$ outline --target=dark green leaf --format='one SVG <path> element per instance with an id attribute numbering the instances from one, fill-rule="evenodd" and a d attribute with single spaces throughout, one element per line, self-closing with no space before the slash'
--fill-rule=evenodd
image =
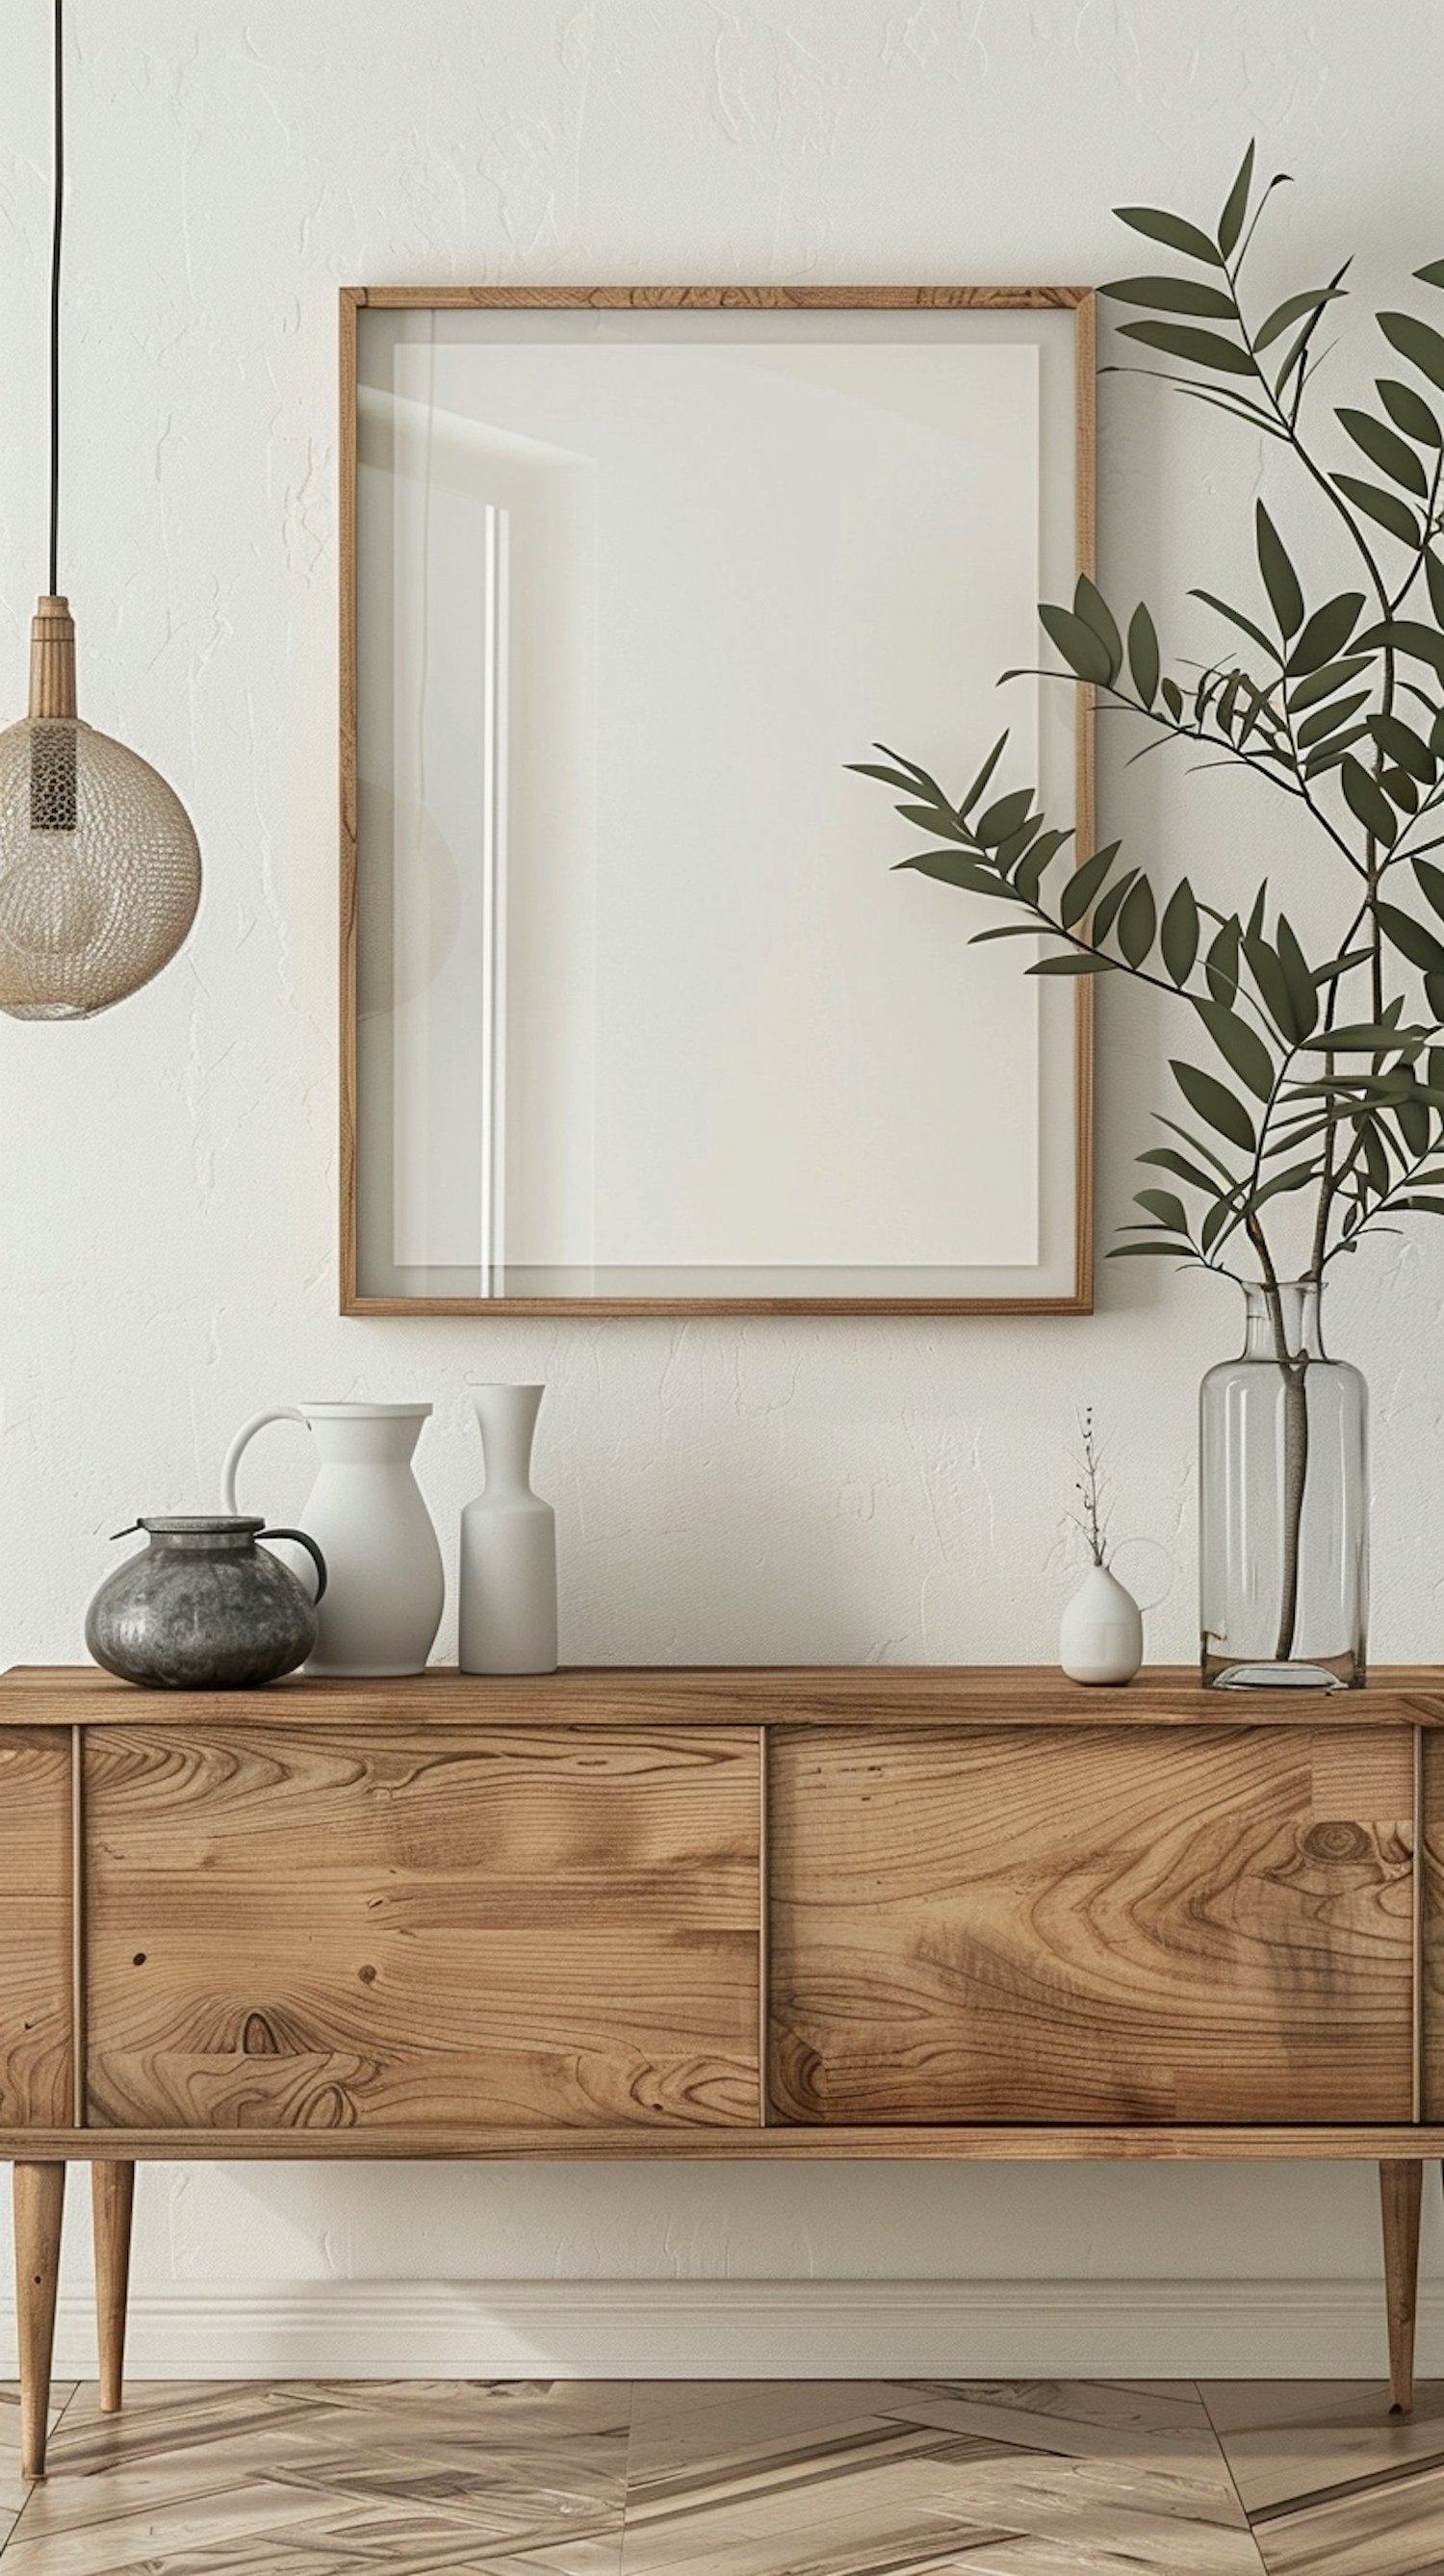
<path id="1" fill-rule="evenodd" d="M 1231 296 L 1212 286 L 1185 278 L 1145 276 L 1120 280 L 1106 285 L 1100 291 L 1109 298 L 1131 304 L 1160 310 L 1187 313 L 1210 319 L 1235 319 L 1235 307 Z"/>
<path id="2" fill-rule="evenodd" d="M 1289 297 L 1270 314 L 1254 337 L 1255 350 L 1261 350 L 1271 345 L 1295 322 L 1316 313 L 1345 291 L 1336 286 L 1315 290 L 1307 290 Z"/>
<path id="3" fill-rule="evenodd" d="M 1295 933 L 1286 918 L 1280 915 L 1276 935 L 1276 948 L 1291 1002 L 1297 1039 L 1306 1039 L 1317 1025 L 1318 1014 L 1317 990 L 1313 976 Z"/>
<path id="4" fill-rule="evenodd" d="M 1252 620 L 1210 591 L 1195 588 L 1190 594 L 1202 601 L 1250 636 L 1276 663 L 1282 659 L 1277 647 Z M 1163 692 L 1167 700 L 1171 683 L 1164 681 Z M 1182 700 L 1180 693 L 1179 706 L 1181 712 Z"/>
<path id="5" fill-rule="evenodd" d="M 1177 1122 L 1163 1113 L 1154 1112 L 1155 1121 L 1181 1140 L 1186 1147 L 1219 1173 L 1225 1185 L 1232 1189 L 1235 1185 L 1235 1176 L 1214 1148 L 1202 1138 L 1195 1136 Z"/>
<path id="6" fill-rule="evenodd" d="M 1189 257 L 1215 267 L 1223 265 L 1218 250 L 1201 229 L 1171 212 L 1138 206 L 1114 208 L 1116 217 L 1135 231 Z"/>
<path id="7" fill-rule="evenodd" d="M 1065 927 L 1071 929 L 1084 917 L 1105 884 L 1120 845 L 1116 842 L 1100 850 L 1074 870 L 1063 889 L 1059 904 L 1059 915 Z"/>
<path id="8" fill-rule="evenodd" d="M 1190 1106 L 1212 1127 L 1243 1152 L 1253 1154 L 1256 1149 L 1256 1133 L 1253 1120 L 1245 1106 L 1212 1075 L 1182 1060 L 1170 1060 L 1171 1069 Z"/>
<path id="9" fill-rule="evenodd" d="M 1341 783 L 1345 799 L 1355 816 L 1373 838 L 1391 848 L 1397 836 L 1398 826 L 1395 812 L 1376 781 L 1351 754 L 1341 763 Z"/>
<path id="10" fill-rule="evenodd" d="M 1347 729 L 1307 757 L 1304 766 L 1304 776 L 1310 780 L 1330 767 L 1341 763 L 1353 745 L 1367 736 L 1367 725 L 1361 723 Z"/>
<path id="11" fill-rule="evenodd" d="M 1395 1201 L 1394 1204 L 1401 1209 L 1411 1212 L 1422 1212 L 1444 1215 L 1444 1199 L 1428 1195 L 1413 1195 Z"/>
<path id="12" fill-rule="evenodd" d="M 1039 961 L 1025 971 L 1031 975 L 1071 975 L 1094 974 L 1105 971 L 1117 971 L 1115 961 L 1092 952 L 1086 954 L 1074 951 L 1066 955 L 1053 956 Z"/>
<path id="13" fill-rule="evenodd" d="M 1426 1153 L 1429 1146 L 1433 1123 L 1428 1106 L 1422 1099 L 1414 1100 L 1406 1099 L 1399 1104 L 1395 1113 L 1399 1129 L 1410 1154 L 1416 1161 Z"/>
<path id="14" fill-rule="evenodd" d="M 1140 1164 L 1151 1165 L 1168 1170 L 1192 1187 L 1206 1192 L 1213 1197 L 1219 1196 L 1220 1181 L 1198 1165 L 1190 1162 L 1171 1148 L 1150 1148 L 1135 1157 Z"/>
<path id="15" fill-rule="evenodd" d="M 1252 1197 L 1252 1207 L 1256 1209 L 1277 1195 L 1297 1190 L 1311 1183 L 1319 1175 L 1316 1162 L 1309 1161 L 1294 1165 L 1272 1179 Z"/>
<path id="16" fill-rule="evenodd" d="M 1138 695 L 1144 705 L 1150 709 L 1158 692 L 1160 673 L 1160 656 L 1157 635 L 1151 615 L 1146 605 L 1140 602 L 1131 619 L 1128 632 L 1128 654 L 1130 669 Z"/>
<path id="17" fill-rule="evenodd" d="M 1181 323 L 1137 322 L 1122 325 L 1121 335 L 1214 372 L 1252 376 L 1255 372 L 1253 360 L 1245 349 L 1218 334 Z"/>
<path id="18" fill-rule="evenodd" d="M 1385 648 L 1427 662 L 1444 676 L 1444 634 L 1418 621 L 1389 619 L 1371 628 L 1357 638 L 1358 647 Z"/>
<path id="19" fill-rule="evenodd" d="M 1095 631 L 1085 620 L 1069 610 L 1044 603 L 1038 613 L 1045 630 L 1073 671 L 1083 680 L 1098 685 L 1111 684 L 1116 666 L 1109 651 Z"/>
<path id="20" fill-rule="evenodd" d="M 1286 667 L 1290 677 L 1312 673 L 1342 653 L 1364 606 L 1364 594 L 1346 593 L 1331 599 L 1309 617 L 1290 654 Z"/>
<path id="21" fill-rule="evenodd" d="M 962 843 L 968 843 L 970 835 L 958 822 L 951 808 L 905 804 L 896 809 L 903 819 L 915 824 L 922 830 L 941 833 Z"/>
<path id="22" fill-rule="evenodd" d="M 1377 1192 L 1386 1193 L 1390 1185 L 1391 1175 L 1389 1163 L 1374 1120 L 1370 1118 L 1359 1122 L 1359 1130 L 1364 1160 L 1370 1180 Z"/>
<path id="23" fill-rule="evenodd" d="M 1371 692 L 1366 689 L 1348 697 L 1325 704 L 1304 720 L 1297 728 L 1297 741 L 1301 750 L 1307 750 L 1325 739 L 1367 704 Z"/>
<path id="24" fill-rule="evenodd" d="M 1415 858 L 1412 863 L 1414 875 L 1426 899 L 1437 915 L 1444 919 L 1444 871 L 1424 858 Z"/>
<path id="25" fill-rule="evenodd" d="M 1087 575 L 1080 575 L 1075 588 L 1074 611 L 1100 640 L 1108 656 L 1110 680 L 1117 675 L 1123 664 L 1123 644 L 1116 622 L 1104 598 Z"/>
<path id="26" fill-rule="evenodd" d="M 1430 602 L 1436 623 L 1444 628 L 1444 567 L 1430 547 L 1425 551 L 1424 560 L 1426 579 Z"/>
<path id="27" fill-rule="evenodd" d="M 886 783 L 901 789 L 911 797 L 917 793 L 915 780 L 901 772 L 887 767 L 873 764 L 848 763 L 843 765 L 846 771 Z"/>
<path id="28" fill-rule="evenodd" d="M 1332 695 L 1361 672 L 1368 669 L 1374 657 L 1370 654 L 1355 654 L 1330 663 L 1301 680 L 1289 693 L 1288 704 L 1291 713 L 1300 713 L 1315 703 Z"/>
<path id="29" fill-rule="evenodd" d="M 1417 968 L 1432 975 L 1444 973 L 1444 943 L 1431 931 L 1395 905 L 1377 899 L 1374 908 L 1377 920 L 1392 944 Z"/>
<path id="30" fill-rule="evenodd" d="M 1287 641 L 1303 626 L 1305 612 L 1302 592 L 1288 553 L 1261 500 L 1256 506 L 1256 538 L 1259 563 L 1266 590 L 1281 632 Z"/>
<path id="31" fill-rule="evenodd" d="M 1138 870 L 1129 870 L 1106 891 L 1096 906 L 1092 927 L 1092 936 L 1096 945 L 1101 945 L 1108 935 L 1116 915 L 1137 877 Z"/>
<path id="32" fill-rule="evenodd" d="M 1255 144 L 1251 139 L 1219 219 L 1218 246 L 1225 259 L 1231 256 L 1237 244 L 1247 212 L 1255 158 Z"/>
<path id="33" fill-rule="evenodd" d="M 1011 877 L 1023 855 L 1031 846 L 1041 818 L 1035 815 L 1026 820 L 1020 829 L 989 853 L 989 863 L 998 869 L 1000 874 Z"/>
<path id="34" fill-rule="evenodd" d="M 1379 773 L 1379 782 L 1392 803 L 1405 815 L 1412 818 L 1419 810 L 1419 789 L 1417 783 L 1403 769 L 1396 767 L 1385 767 Z"/>
<path id="35" fill-rule="evenodd" d="M 1037 902 L 1043 876 L 1070 836 L 1070 830 L 1052 829 L 1039 834 L 1011 871 L 1013 887 L 1029 903 Z"/>
<path id="36" fill-rule="evenodd" d="M 1344 429 L 1370 461 L 1403 487 L 1422 498 L 1427 497 L 1429 487 L 1424 468 L 1415 450 L 1394 430 L 1366 413 L 1350 407 L 1340 407 L 1336 415 Z"/>
<path id="37" fill-rule="evenodd" d="M 1149 1241 L 1115 1245 L 1109 1248 L 1106 1258 L 1139 1257 L 1149 1256 L 1158 1257 L 1167 1256 L 1182 1259 L 1194 1258 L 1192 1243 Z"/>
<path id="38" fill-rule="evenodd" d="M 876 743 L 873 748 L 883 753 L 884 757 L 898 768 L 907 772 L 914 783 L 913 793 L 926 795 L 938 808 L 951 813 L 952 809 L 940 786 L 926 771 L 886 744 Z"/>
<path id="39" fill-rule="evenodd" d="M 988 785 L 1009 737 L 1005 732 L 994 745 L 958 810 L 961 819 L 966 820 Z"/>
<path id="40" fill-rule="evenodd" d="M 1431 785 L 1438 773 L 1438 763 L 1424 740 L 1400 718 L 1390 715 L 1381 715 L 1370 719 L 1370 732 L 1382 751 L 1423 785 Z"/>
<path id="41" fill-rule="evenodd" d="M 1151 887 L 1146 877 L 1139 875 L 1129 890 L 1118 917 L 1117 932 L 1118 945 L 1129 966 L 1135 969 L 1142 967 L 1152 948 L 1156 932 L 1156 907 Z"/>
<path id="42" fill-rule="evenodd" d="M 1243 949 L 1252 975 L 1268 1011 L 1286 1041 L 1293 1044 L 1300 1033 L 1289 980 L 1278 952 L 1251 923 L 1243 938 Z"/>
<path id="43" fill-rule="evenodd" d="M 1205 971 L 1211 993 L 1216 1001 L 1231 1004 L 1236 997 L 1239 987 L 1241 931 L 1238 921 L 1234 919 L 1224 925 L 1214 937 L 1207 955 Z"/>
<path id="44" fill-rule="evenodd" d="M 1319 1034 L 1310 1041 L 1310 1051 L 1340 1053 L 1348 1052 L 1377 1053 L 1393 1049 L 1399 1042 L 1400 1032 L 1395 1026 L 1382 1022 L 1363 1022 L 1343 1025 Z"/>
<path id="45" fill-rule="evenodd" d="M 1160 683 L 1160 694 L 1171 717 L 1175 723 L 1181 721 L 1183 710 L 1183 700 L 1182 693 L 1176 682 L 1170 678 L 1164 677 Z"/>
<path id="46" fill-rule="evenodd" d="M 983 863 L 960 852 L 936 850 L 922 853 L 897 863 L 899 871 L 912 871 L 962 890 L 989 896 L 1008 895 L 1009 891 Z"/>
<path id="47" fill-rule="evenodd" d="M 1180 987 L 1186 984 L 1193 970 L 1197 955 L 1200 931 L 1198 908 L 1188 880 L 1181 880 L 1164 909 L 1161 928 L 1161 946 L 1165 966 L 1173 982 Z"/>
<path id="48" fill-rule="evenodd" d="M 1397 380 L 1377 379 L 1376 386 L 1381 400 L 1398 428 L 1418 443 L 1437 448 L 1442 444 L 1440 426 L 1431 409 L 1413 387 Z"/>
<path id="49" fill-rule="evenodd" d="M 1437 287 L 1444 287 L 1444 261 L 1433 261 L 1413 273 L 1421 282 Z"/>
<path id="50" fill-rule="evenodd" d="M 1196 998 L 1194 1006 L 1215 1044 L 1230 1066 L 1259 1098 L 1266 1101 L 1271 1097 L 1274 1080 L 1274 1064 L 1267 1048 L 1249 1025 L 1231 1009 L 1210 999 Z"/>
<path id="51" fill-rule="evenodd" d="M 1148 1214 L 1154 1217 L 1174 1235 L 1187 1235 L 1189 1228 L 1188 1215 L 1182 1202 L 1175 1193 L 1163 1189 L 1147 1188 L 1135 1193 L 1135 1203 L 1143 1207 Z"/>
<path id="52" fill-rule="evenodd" d="M 1336 473 L 1329 478 L 1346 498 L 1402 543 L 1416 548 L 1420 540 L 1419 523 L 1410 508 L 1395 495 L 1353 476 Z"/>
<path id="53" fill-rule="evenodd" d="M 1444 338 L 1429 325 L 1408 314 L 1382 311 L 1377 317 L 1380 329 L 1391 344 L 1437 386 L 1444 389 Z"/>
<path id="54" fill-rule="evenodd" d="M 1034 790 L 1028 787 L 1008 793 L 989 807 L 974 827 L 974 837 L 985 848 L 995 848 L 1019 829 L 1031 809 Z"/>

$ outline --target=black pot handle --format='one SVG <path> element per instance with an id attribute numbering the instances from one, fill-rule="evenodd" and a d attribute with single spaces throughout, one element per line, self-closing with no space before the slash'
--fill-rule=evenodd
<path id="1" fill-rule="evenodd" d="M 317 1571 L 318 1587 L 312 1605 L 317 1605 L 325 1594 L 328 1577 L 324 1556 L 315 1541 L 304 1531 L 291 1528 L 275 1527 L 264 1529 L 257 1534 L 257 1544 L 276 1538 L 287 1539 L 300 1544 L 310 1555 Z"/>

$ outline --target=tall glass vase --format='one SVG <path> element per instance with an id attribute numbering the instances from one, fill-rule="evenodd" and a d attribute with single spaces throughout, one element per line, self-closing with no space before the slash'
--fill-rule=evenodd
<path id="1" fill-rule="evenodd" d="M 1201 1386 L 1200 1543 L 1202 1678 L 1206 1687 L 1361 1687 L 1366 1677 L 1368 1489 L 1367 1484 L 1367 1390 L 1360 1372 L 1324 1352 L 1318 1283 L 1298 1280 L 1275 1287 L 1245 1285 L 1245 1339 L 1241 1355 L 1208 1371 Z"/>

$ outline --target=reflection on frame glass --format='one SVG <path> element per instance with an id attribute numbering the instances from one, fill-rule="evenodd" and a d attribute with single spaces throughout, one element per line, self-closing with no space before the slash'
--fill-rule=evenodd
<path id="1" fill-rule="evenodd" d="M 944 778 L 1005 722 L 1017 768 L 1088 847 L 1086 708 L 1072 690 L 997 674 L 1037 660 L 1036 601 L 1066 595 L 1090 551 L 1089 302 L 1074 290 L 762 298 L 437 296 L 394 290 L 345 302 L 354 488 L 346 554 L 347 988 L 345 1287 L 347 1309 L 544 1305 L 1077 1310 L 1088 1303 L 1087 989 L 1023 978 L 1015 945 L 969 947 L 975 914 L 944 886 L 893 872 L 895 823 L 845 765 L 897 740 Z"/>

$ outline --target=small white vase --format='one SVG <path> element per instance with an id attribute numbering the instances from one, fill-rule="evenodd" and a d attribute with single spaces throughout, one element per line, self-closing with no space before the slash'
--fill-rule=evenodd
<path id="1" fill-rule="evenodd" d="M 552 1672 L 558 1661 L 557 1578 L 555 1516 L 551 1506 L 534 1494 L 530 1481 L 532 1443 L 544 1386 L 492 1384 L 473 1391 L 486 1463 L 486 1489 L 462 1511 L 459 1600 L 459 1665 L 466 1672 L 497 1675 Z"/>
<path id="2" fill-rule="evenodd" d="M 312 1676 L 407 1676 L 424 1670 L 444 1606 L 444 1573 L 435 1531 L 410 1464 L 430 1404 L 351 1401 L 268 1408 L 245 1425 L 232 1443 L 223 1468 L 224 1509 L 234 1514 L 237 1471 L 242 1454 L 257 1431 L 274 1420 L 296 1420 L 308 1425 L 320 1454 L 320 1469 L 300 1519 L 320 1548 L 329 1571 L 326 1592 L 317 1609 L 318 1644 L 305 1669 Z M 315 1597 L 315 1575 L 283 1539 L 274 1550 L 306 1584 L 308 1597 Z"/>
<path id="3" fill-rule="evenodd" d="M 1123 1684 L 1133 1679 L 1143 1660 L 1142 1616 L 1136 1600 L 1105 1566 L 1092 1565 L 1064 1610 L 1060 1624 L 1059 1659 L 1065 1675 L 1085 1684 Z"/>

